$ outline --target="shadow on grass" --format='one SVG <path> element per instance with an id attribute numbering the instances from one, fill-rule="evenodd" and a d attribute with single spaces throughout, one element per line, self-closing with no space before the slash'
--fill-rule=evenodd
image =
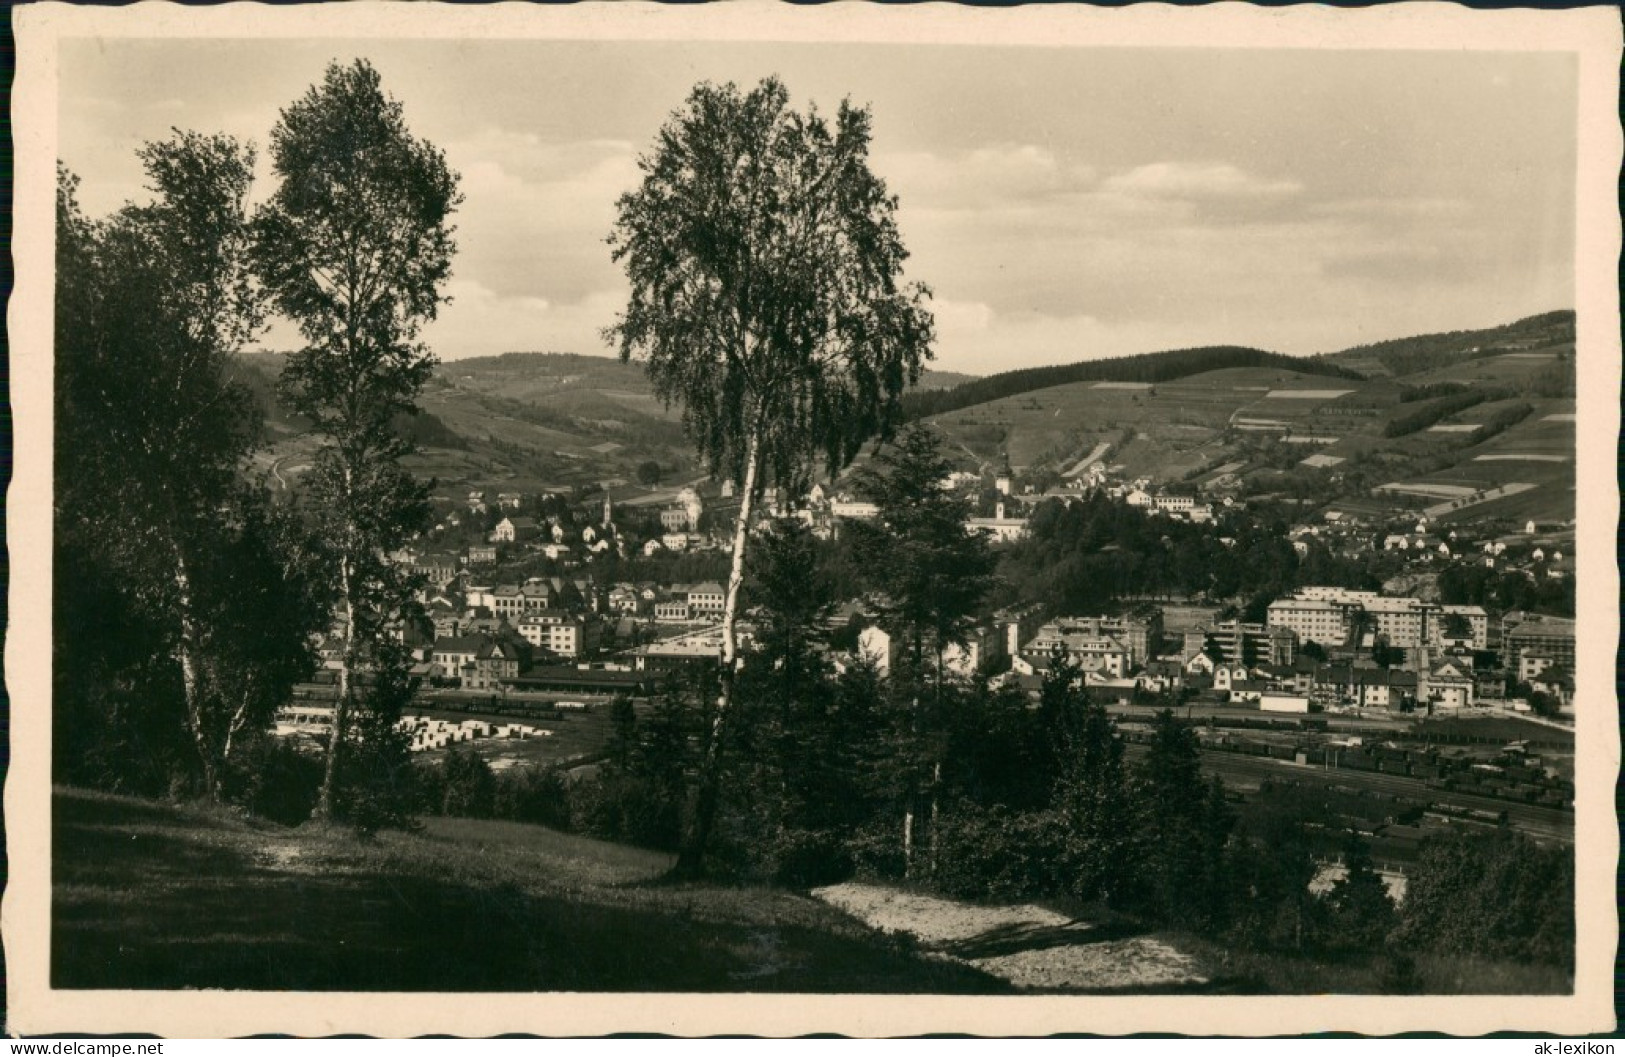
<path id="1" fill-rule="evenodd" d="M 714 991 L 934 993 L 988 993 L 1008 990 L 1000 981 L 976 970 L 917 955 L 882 939 L 839 935 L 800 923 L 698 921 L 682 910 L 607 903 L 588 890 L 556 895 L 514 885 L 455 882 L 433 874 L 432 860 L 421 871 L 381 872 L 361 857 L 328 862 L 327 869 L 279 867 L 257 851 L 298 842 L 291 832 L 257 833 L 238 823 L 190 819 L 165 807 L 57 794 L 51 981 L 56 988 L 416 991 Z M 712 893 L 696 889 L 694 900 L 703 903 Z"/>
<path id="2" fill-rule="evenodd" d="M 961 958 L 976 959 L 998 957 L 1026 951 L 1045 950 L 1061 947 L 1079 947 L 1144 935 L 1149 930 L 1127 922 L 1116 922 L 1094 925 L 1080 920 L 1061 926 L 1007 925 L 988 930 L 973 937 L 946 945 L 941 948 L 945 953 Z"/>

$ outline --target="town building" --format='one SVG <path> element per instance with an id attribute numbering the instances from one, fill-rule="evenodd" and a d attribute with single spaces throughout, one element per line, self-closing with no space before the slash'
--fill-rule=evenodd
<path id="1" fill-rule="evenodd" d="M 941 655 L 943 670 L 968 678 L 974 675 L 995 659 L 1005 655 L 1005 642 L 999 628 L 992 624 L 985 624 L 968 629 L 964 634 L 964 641 L 951 643 L 945 646 Z"/>
<path id="2" fill-rule="evenodd" d="M 691 612 L 697 617 L 706 616 L 721 616 L 725 612 L 726 594 L 722 585 L 712 582 L 689 586 L 686 590 L 687 601 Z M 677 589 L 673 588 L 673 594 L 677 593 Z"/>
<path id="3" fill-rule="evenodd" d="M 1216 650 L 1224 661 L 1231 664 L 1289 665 L 1295 658 L 1298 637 L 1292 628 L 1231 620 L 1210 624 L 1203 632 L 1203 648 Z"/>
<path id="4" fill-rule="evenodd" d="M 1021 674 L 1038 674 L 1048 670 L 1059 657 L 1076 666 L 1085 674 L 1099 672 L 1114 678 L 1123 678 L 1129 667 L 1129 652 L 1120 640 L 1109 634 L 1090 632 L 1084 628 L 1064 627 L 1058 623 L 1051 623 L 1040 628 L 1038 633 L 1019 654 L 1012 658 L 1012 668 Z"/>
<path id="5" fill-rule="evenodd" d="M 1026 649 L 1036 652 L 1049 652 L 1057 648 L 1067 648 L 1069 641 L 1112 637 L 1124 648 L 1126 665 L 1132 667 L 1146 664 L 1162 647 L 1162 614 L 1155 607 L 1143 606 L 1131 613 L 1121 616 L 1062 617 L 1040 627 Z"/>
<path id="6" fill-rule="evenodd" d="M 595 621 L 587 621 L 577 617 L 560 613 L 532 613 L 522 617 L 517 626 L 518 634 L 531 645 L 562 657 L 575 658 L 585 656 L 597 650 L 601 634 L 601 626 Z"/>
<path id="7" fill-rule="evenodd" d="M 423 556 L 409 563 L 408 570 L 412 575 L 422 577 L 431 585 L 439 587 L 448 584 L 459 575 L 459 564 L 451 555 L 437 554 Z"/>
<path id="8" fill-rule="evenodd" d="M 1027 534 L 1028 526 L 1027 519 L 1007 515 L 1006 505 L 1002 501 L 996 504 L 995 514 L 992 518 L 974 517 L 967 519 L 967 531 L 973 533 L 982 532 L 990 535 L 995 542 L 1009 542 L 1021 539 Z"/>
<path id="9" fill-rule="evenodd" d="M 1502 623 L 1502 659 L 1507 668 L 1514 671 L 1521 671 L 1538 662 L 1561 665 L 1573 670 L 1576 666 L 1575 621 L 1563 618 L 1516 611 L 1504 615 Z M 1525 656 L 1533 659 L 1527 666 Z"/>
<path id="10" fill-rule="evenodd" d="M 525 597 L 518 584 L 499 585 L 491 594 L 490 609 L 499 617 L 511 619 L 516 618 L 525 611 Z"/>
<path id="11" fill-rule="evenodd" d="M 497 524 L 490 536 L 490 543 L 513 543 L 535 538 L 539 533 L 539 527 L 535 519 L 530 517 L 520 516 L 516 517 L 505 517 Z"/>
<path id="12" fill-rule="evenodd" d="M 1268 607 L 1266 621 L 1268 627 L 1289 629 L 1303 642 L 1312 641 L 1322 645 L 1337 645 L 1346 641 L 1351 631 L 1351 606 L 1317 598 L 1300 597 L 1274 600 Z"/>
<path id="13" fill-rule="evenodd" d="M 830 512 L 835 518 L 856 519 L 871 519 L 878 516 L 879 510 L 878 506 L 871 502 L 860 500 L 847 496 L 839 496 L 830 503 Z"/>
<path id="14" fill-rule="evenodd" d="M 687 597 L 662 600 L 656 603 L 654 607 L 655 619 L 660 622 L 676 623 L 687 622 L 693 618 Z"/>
<path id="15" fill-rule="evenodd" d="M 1488 647 L 1488 614 L 1479 606 L 1441 605 L 1409 597 L 1385 597 L 1374 592 L 1319 586 L 1300 588 L 1293 596 L 1272 602 L 1268 608 L 1268 625 L 1292 629 L 1303 640 L 1328 645 L 1364 645 L 1349 640 L 1358 631 L 1365 637 L 1381 638 L 1394 647 L 1411 650 L 1423 647 L 1441 648 L 1450 644 L 1481 650 Z M 1448 635 L 1446 629 L 1465 621 L 1466 634 Z"/>
<path id="16" fill-rule="evenodd" d="M 1418 675 L 1418 705 L 1431 711 L 1452 710 L 1471 707 L 1475 701 L 1475 684 L 1470 666 L 1451 660 L 1423 672 Z"/>
<path id="17" fill-rule="evenodd" d="M 466 668 L 471 672 L 476 659 L 487 640 L 482 636 L 459 636 L 451 638 L 437 640 L 432 650 L 431 659 L 433 674 L 441 679 L 461 679 Z"/>
<path id="18" fill-rule="evenodd" d="M 493 690 L 502 688 L 518 677 L 524 664 L 523 652 L 519 644 L 501 639 L 487 639 L 477 653 L 471 669 L 464 667 L 463 688 L 477 690 Z"/>
<path id="19" fill-rule="evenodd" d="M 1309 698 L 1301 695 L 1292 695 L 1265 693 L 1259 696 L 1258 701 L 1259 708 L 1263 711 L 1271 712 L 1307 714 L 1311 708 Z"/>

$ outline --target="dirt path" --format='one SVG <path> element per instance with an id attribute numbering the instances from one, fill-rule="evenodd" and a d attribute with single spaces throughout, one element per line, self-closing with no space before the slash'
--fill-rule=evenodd
<path id="1" fill-rule="evenodd" d="M 1078 476 L 1085 470 L 1104 456 L 1111 446 L 1108 442 L 1100 442 L 1086 455 L 1061 475 L 1067 478 L 1074 478 Z"/>
<path id="2" fill-rule="evenodd" d="M 812 895 L 882 931 L 910 934 L 933 956 L 972 966 L 1024 989 L 1088 991 L 1152 988 L 1205 983 L 1194 960 L 1165 942 L 1148 936 L 1128 934 L 1068 917 L 1035 905 L 986 907 L 874 885 L 847 883 L 813 890 Z"/>

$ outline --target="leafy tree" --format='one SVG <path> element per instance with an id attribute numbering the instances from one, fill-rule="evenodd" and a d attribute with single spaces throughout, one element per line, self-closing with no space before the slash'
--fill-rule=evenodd
<path id="1" fill-rule="evenodd" d="M 197 615 L 201 691 L 207 743 L 221 765 L 229 763 L 242 740 L 269 729 L 278 708 L 288 699 L 295 684 L 317 666 L 310 639 L 312 630 L 321 626 L 324 614 L 317 549 L 308 537 L 305 525 L 288 508 L 272 503 L 262 484 L 245 484 L 235 489 L 232 500 L 219 511 L 215 544 L 194 563 L 198 582 L 193 609 Z"/>
<path id="2" fill-rule="evenodd" d="M 1316 812 L 1298 797 L 1271 797 L 1268 782 L 1235 845 L 1230 858 L 1230 934 L 1240 943 L 1254 948 L 1291 950 L 1299 953 L 1316 949 L 1326 933 L 1324 903 L 1309 890 L 1319 868 L 1318 853 L 1309 824 Z"/>
<path id="3" fill-rule="evenodd" d="M 1472 634 L 1471 622 L 1463 614 L 1451 612 L 1444 615 L 1442 623 L 1442 631 L 1446 637 L 1454 639 L 1470 638 Z"/>
<path id="4" fill-rule="evenodd" d="M 740 487 L 724 613 L 721 698 L 702 754 L 696 810 L 679 862 L 679 872 L 697 873 L 715 814 L 720 760 L 738 655 L 736 621 L 754 504 L 765 486 L 798 487 L 819 454 L 832 472 L 850 462 L 864 441 L 897 420 L 902 388 L 917 378 L 933 332 L 924 288 L 899 283 L 905 252 L 894 218 L 897 203 L 869 168 L 870 113 L 843 102 L 832 122 L 814 108 L 804 114 L 791 110 L 785 86 L 772 77 L 751 90 L 701 83 L 661 130 L 656 150 L 641 159 L 642 184 L 621 198 L 609 243 L 632 284 L 628 306 L 606 333 L 625 359 L 641 359 L 660 398 L 683 406 L 683 426 L 715 475 L 726 475 Z"/>
<path id="5" fill-rule="evenodd" d="M 1060 760 L 1054 798 L 1062 829 L 1060 839 L 1064 874 L 1071 895 L 1084 900 L 1101 899 L 1110 900 L 1127 891 L 1135 879 L 1134 807 L 1122 744 L 1114 724 L 1101 704 L 1090 700 L 1073 665 L 1057 665 L 1046 679 L 1040 695 L 1040 709 Z"/>
<path id="6" fill-rule="evenodd" d="M 948 683 L 929 713 L 929 728 L 935 728 L 925 747 L 934 750 L 928 758 L 934 763 L 939 759 L 943 768 L 938 783 L 946 797 L 1023 812 L 1042 810 L 1050 805 L 1062 763 L 1044 717 L 1031 709 L 1024 693 L 1012 685 L 994 689 L 978 681 L 967 684 Z"/>
<path id="7" fill-rule="evenodd" d="M 636 476 L 639 483 L 648 486 L 656 485 L 661 481 L 662 469 L 659 463 L 653 460 L 649 460 L 639 464 L 636 470 Z"/>
<path id="8" fill-rule="evenodd" d="M 163 753 L 168 695 L 172 692 L 206 795 L 220 796 L 222 770 L 239 733 L 266 725 L 282 691 L 310 661 L 303 638 L 312 620 L 302 582 L 285 567 L 284 537 L 259 531 L 269 525 L 265 491 L 239 484 L 242 462 L 257 439 L 260 416 L 251 393 L 230 378 L 231 359 L 259 328 L 262 308 L 248 276 L 246 208 L 254 151 L 228 137 L 178 132 L 139 151 L 153 197 L 147 205 L 127 205 L 107 221 L 91 222 L 77 207 L 75 177 L 59 170 L 56 349 L 57 377 L 57 635 L 62 717 L 118 706 L 120 682 L 133 692 L 127 712 L 152 712 L 140 753 Z M 118 622 L 117 628 L 91 634 L 86 602 Z M 246 594 L 241 609 L 217 604 L 239 590 Z M 133 668 L 123 645 L 149 656 Z M 270 609 L 275 627 L 250 625 Z"/>
<path id="9" fill-rule="evenodd" d="M 624 768 L 629 765 L 637 743 L 637 718 L 633 698 L 627 693 L 618 693 L 611 701 L 609 711 L 611 730 L 611 737 L 609 745 L 609 761 L 616 766 Z"/>
<path id="10" fill-rule="evenodd" d="M 311 421 L 323 442 L 305 479 L 321 537 L 328 543 L 343 648 L 333 730 L 318 813 L 334 815 L 336 779 L 357 703 L 357 669 L 381 665 L 390 623 L 401 620 L 409 591 L 400 571 L 384 559 L 425 522 L 427 493 L 399 465 L 410 446 L 394 425 L 399 416 L 410 415 L 435 359 L 417 338 L 422 326 L 436 316 L 454 247 L 448 217 L 459 203 L 456 177 L 437 148 L 410 135 L 400 104 L 384 95 L 377 72 L 365 60 L 329 66 L 322 82 L 284 110 L 271 138 L 271 157 L 279 185 L 253 222 L 256 269 L 276 308 L 297 323 L 306 345 L 291 357 L 281 381 L 290 405 Z"/>
<path id="11" fill-rule="evenodd" d="M 650 712 L 639 719 L 633 729 L 636 741 L 624 762 L 611 758 L 594 777 L 576 784 L 571 791 L 572 823 L 576 829 L 599 836 L 666 850 L 679 847 L 687 804 L 687 775 L 695 763 L 691 743 L 707 719 L 694 705 L 698 689 L 675 677 L 663 687 Z"/>
<path id="12" fill-rule="evenodd" d="M 1448 953 L 1543 962 L 1573 970 L 1575 937 L 1574 896 L 1574 851 L 1568 847 L 1543 848 L 1509 832 L 1481 835 L 1456 835 L 1434 838 L 1424 844 L 1408 883 L 1394 939 L 1397 946 Z"/>
<path id="13" fill-rule="evenodd" d="M 1380 875 L 1376 872 L 1367 844 L 1357 836 L 1351 835 L 1344 848 L 1345 876 L 1334 882 L 1327 896 L 1333 936 L 1342 944 L 1357 949 L 1372 951 L 1380 949 L 1396 922 L 1395 909 Z"/>
<path id="14" fill-rule="evenodd" d="M 1388 668 L 1403 661 L 1404 654 L 1402 649 L 1391 645 L 1386 636 L 1380 635 L 1374 641 L 1372 652 L 1372 660 L 1380 667 Z"/>
<path id="15" fill-rule="evenodd" d="M 863 789 L 870 755 L 885 741 L 878 690 L 868 694 L 859 678 L 836 679 L 822 651 L 825 623 L 834 595 L 817 538 L 799 521 L 781 520 L 759 537 L 750 557 L 745 595 L 756 627 L 756 651 L 739 676 L 735 699 L 741 721 L 735 725 L 731 815 L 748 871 L 792 885 L 826 883 L 843 878 L 852 868 L 846 837 L 871 814 L 874 797 Z"/>

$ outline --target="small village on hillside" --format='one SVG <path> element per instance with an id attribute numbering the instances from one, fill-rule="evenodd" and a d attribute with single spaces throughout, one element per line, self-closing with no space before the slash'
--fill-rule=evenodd
<path id="1" fill-rule="evenodd" d="M 1240 120 L 1208 92 L 1253 78 L 1259 100 L 1302 81 L 1292 56 L 1214 64 L 1202 49 L 1121 70 L 966 44 L 998 69 L 1132 118 L 1113 136 L 1069 108 L 968 94 L 937 52 L 832 64 L 833 45 L 622 49 L 490 39 L 451 53 L 379 43 L 381 57 L 167 42 L 146 49 L 71 47 L 56 194 L 49 627 L 50 987 L 61 992 L 690 993 L 1166 996 L 1347 995 L 1573 997 L 1589 975 L 1578 894 L 1596 885 L 1584 830 L 1612 699 L 1584 613 L 1611 567 L 1595 549 L 1598 505 L 1577 444 L 1601 346 L 1554 231 L 1574 212 L 1558 145 L 1519 162 L 1491 124 L 1463 139 L 1449 122 L 1373 121 L 1370 148 L 1301 129 L 1304 110 L 1239 125 L 1199 153 L 1190 129 Z M 1515 75 L 1544 106 L 1572 91 L 1567 66 L 1489 55 L 1398 54 L 1375 63 L 1353 52 L 1329 60 L 1338 99 L 1488 92 Z M 148 99 L 157 56 L 194 48 L 226 73 L 220 99 Z M 515 105 L 515 69 L 545 68 L 605 87 L 584 111 L 541 92 Z M 177 119 L 103 144 L 114 99 Z M 1190 97 L 1146 110 L 1167 81 Z M 180 131 L 227 115 L 227 132 Z"/>

